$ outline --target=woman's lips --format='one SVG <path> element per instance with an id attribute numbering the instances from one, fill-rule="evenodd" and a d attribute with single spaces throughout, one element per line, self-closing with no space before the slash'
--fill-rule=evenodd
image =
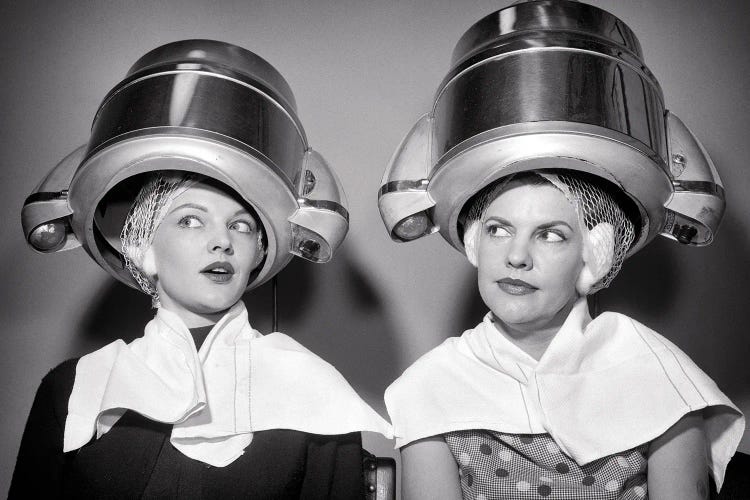
<path id="1" fill-rule="evenodd" d="M 214 262 L 203 268 L 200 272 L 203 276 L 216 283 L 227 283 L 232 280 L 234 273 L 234 268 L 229 262 Z"/>
<path id="2" fill-rule="evenodd" d="M 497 281 L 498 287 L 507 294 L 518 296 L 534 293 L 538 288 L 522 280 L 508 278 L 504 278 Z"/>

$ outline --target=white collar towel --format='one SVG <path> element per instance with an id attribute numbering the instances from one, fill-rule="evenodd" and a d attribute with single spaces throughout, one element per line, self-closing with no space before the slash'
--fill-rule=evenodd
<path id="1" fill-rule="evenodd" d="M 212 329 L 198 352 L 190 333 L 177 315 L 163 309 L 146 326 L 144 336 L 128 344 L 119 340 L 81 358 L 77 365 L 73 390 L 70 397 L 64 435 L 64 452 L 74 450 L 109 431 L 125 410 L 133 410 L 155 421 L 174 424 L 170 442 L 186 456 L 220 468 L 237 459 L 252 440 L 253 432 L 271 429 L 290 429 L 319 434 L 339 434 L 357 431 L 373 431 L 392 438 L 391 426 L 361 399 L 337 370 L 285 334 L 275 333 L 264 336 L 249 326 L 245 305 L 239 301 Z"/>
<path id="2" fill-rule="evenodd" d="M 496 330 L 490 314 L 475 328 L 456 338 L 450 338 L 418 360 L 386 390 L 385 401 L 391 418 L 398 448 L 418 439 L 457 430 L 480 429 L 522 434 L 549 433 L 566 453 L 581 465 L 653 440 L 689 412 L 702 409 L 707 440 L 710 444 L 709 463 L 717 486 L 721 486 L 727 463 L 736 450 L 744 430 L 744 418 L 738 408 L 721 392 L 713 381 L 678 348 L 662 336 L 622 314 L 606 313 L 591 321 L 585 299 L 580 299 L 538 363 Z"/>

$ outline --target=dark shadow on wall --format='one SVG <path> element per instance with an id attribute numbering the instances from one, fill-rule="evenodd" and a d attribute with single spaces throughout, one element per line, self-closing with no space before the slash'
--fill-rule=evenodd
<path id="1" fill-rule="evenodd" d="M 609 287 L 589 297 L 589 302 L 592 315 L 606 311 L 614 311 L 629 315 L 646 324 L 650 324 L 674 308 L 677 291 L 685 284 L 681 282 L 681 266 L 679 260 L 675 259 L 675 252 L 679 244 L 658 236 L 637 253 L 625 261 L 622 268 Z"/>
<path id="2" fill-rule="evenodd" d="M 296 259 L 279 275 L 278 293 L 279 301 L 279 330 L 289 335 L 336 367 L 354 387 L 367 396 L 368 402 L 384 414 L 382 396 L 385 389 L 400 373 L 397 363 L 398 342 L 395 329 L 390 320 L 390 316 L 366 275 L 343 250 L 333 261 L 323 266 Z"/>
<path id="3" fill-rule="evenodd" d="M 342 250 L 329 264 L 314 264 L 294 258 L 278 276 L 279 330 L 287 334 L 336 367 L 363 396 L 367 395 L 368 402 L 383 413 L 382 394 L 389 383 L 399 375 L 396 359 L 397 345 L 394 328 L 384 307 L 366 276 Z M 90 305 L 83 319 L 81 333 L 69 350 L 72 356 L 79 356 L 97 349 L 119 338 L 129 342 L 142 335 L 144 326 L 154 315 L 148 296 L 111 279 L 98 296 L 98 300 Z M 263 333 L 272 332 L 272 285 L 270 281 L 243 296 L 252 326 Z"/>
<path id="4" fill-rule="evenodd" d="M 151 307 L 150 297 L 113 279 L 108 279 L 96 301 L 88 306 L 87 311 L 82 320 L 80 334 L 74 341 L 72 349 L 79 356 L 90 352 L 119 339 L 129 342 L 141 336 L 146 323 L 151 320 L 155 312 Z"/>
<path id="5" fill-rule="evenodd" d="M 482 300 L 478 290 L 476 269 L 468 273 L 462 284 L 461 293 L 457 296 L 463 297 L 462 301 L 456 304 L 456 316 L 454 328 L 455 335 L 460 335 L 463 331 L 473 328 L 482 321 L 483 317 L 489 310 Z"/>

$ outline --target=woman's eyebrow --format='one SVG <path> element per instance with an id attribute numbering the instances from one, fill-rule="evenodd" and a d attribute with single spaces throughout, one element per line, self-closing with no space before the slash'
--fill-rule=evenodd
<path id="1" fill-rule="evenodd" d="M 501 217 L 497 216 L 490 216 L 485 219 L 485 223 L 489 221 L 495 221 L 500 223 L 504 225 L 512 226 L 512 224 L 507 220 Z"/>
<path id="2" fill-rule="evenodd" d="M 546 229 L 561 225 L 573 230 L 573 229 L 567 222 L 560 220 L 555 220 L 557 221 L 553 221 L 542 224 L 537 227 L 540 229 Z"/>
<path id="3" fill-rule="evenodd" d="M 198 210 L 205 212 L 209 212 L 208 211 L 204 206 L 198 204 L 192 203 L 185 203 L 183 204 L 178 206 L 172 209 L 171 212 L 187 208 L 190 208 Z"/>
<path id="4" fill-rule="evenodd" d="M 233 216 L 234 217 L 236 217 L 242 215 L 246 215 L 254 219 L 254 218 L 251 214 L 247 209 L 241 208 L 242 209 L 237 210 Z"/>
<path id="5" fill-rule="evenodd" d="M 566 227 L 572 231 L 574 229 L 566 221 L 558 220 L 553 220 L 555 221 L 546 222 L 536 227 L 539 229 L 548 229 L 557 226 L 561 225 Z M 509 226 L 514 226 L 511 222 L 501 217 L 497 216 L 489 216 L 485 221 L 485 223 L 489 221 L 495 221 L 501 224 Z"/>

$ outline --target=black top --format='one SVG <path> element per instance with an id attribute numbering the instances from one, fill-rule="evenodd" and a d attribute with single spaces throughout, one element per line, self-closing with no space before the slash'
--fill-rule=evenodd
<path id="1" fill-rule="evenodd" d="M 213 329 L 214 325 L 206 325 L 208 326 L 193 328 L 189 329 L 190 332 L 197 350 L 201 350 L 200 349 L 203 343 L 212 329 Z"/>
<path id="2" fill-rule="evenodd" d="M 256 432 L 244 454 L 226 467 L 213 467 L 185 456 L 170 444 L 171 425 L 153 421 L 129 410 L 109 432 L 79 449 L 66 453 L 62 452 L 64 428 L 68 402 L 74 382 L 77 358 L 60 364 L 44 378 L 37 392 L 23 436 L 8 498 L 159 498 L 360 499 L 364 498 L 361 438 L 359 433 L 336 435 L 317 435 L 291 430 L 272 430 Z"/>

